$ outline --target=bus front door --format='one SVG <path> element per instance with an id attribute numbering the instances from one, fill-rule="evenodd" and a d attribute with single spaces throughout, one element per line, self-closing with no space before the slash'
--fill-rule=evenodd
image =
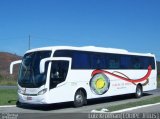
<path id="1" fill-rule="evenodd" d="M 69 61 L 61 60 L 54 60 L 56 61 L 52 61 L 51 69 L 50 76 L 50 89 L 53 89 L 54 88 L 59 84 L 65 81 L 68 73 L 69 65 Z"/>

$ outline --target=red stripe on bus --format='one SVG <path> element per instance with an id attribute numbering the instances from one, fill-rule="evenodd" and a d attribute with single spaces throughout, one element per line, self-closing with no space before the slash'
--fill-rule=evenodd
<path id="1" fill-rule="evenodd" d="M 102 70 L 95 70 L 92 72 L 92 76 L 93 76 L 99 73 L 103 73 L 108 74 L 123 80 L 133 83 L 141 82 L 147 80 L 149 77 L 151 73 L 152 69 L 151 65 L 148 66 L 148 71 L 144 77 L 137 79 L 132 79 L 123 77 L 110 72 Z"/>

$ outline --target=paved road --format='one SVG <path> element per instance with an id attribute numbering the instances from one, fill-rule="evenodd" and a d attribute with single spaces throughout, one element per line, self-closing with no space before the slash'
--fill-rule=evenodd
<path id="1" fill-rule="evenodd" d="M 16 86 L 0 86 L 0 89 L 16 89 L 18 87 Z"/>

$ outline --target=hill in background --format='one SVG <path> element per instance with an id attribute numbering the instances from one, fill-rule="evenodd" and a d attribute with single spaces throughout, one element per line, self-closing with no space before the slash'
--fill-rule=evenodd
<path id="1" fill-rule="evenodd" d="M 160 74 L 160 61 L 157 61 L 157 70 L 159 76 Z"/>
<path id="2" fill-rule="evenodd" d="M 21 59 L 22 59 L 22 57 L 15 54 L 13 54 L 6 52 L 0 52 L 0 77 L 6 77 L 4 78 L 11 77 L 13 77 L 14 76 L 15 78 L 18 72 L 18 66 L 15 66 L 14 71 L 14 75 L 12 76 L 9 74 L 10 67 L 10 63 L 13 61 L 15 61 Z"/>

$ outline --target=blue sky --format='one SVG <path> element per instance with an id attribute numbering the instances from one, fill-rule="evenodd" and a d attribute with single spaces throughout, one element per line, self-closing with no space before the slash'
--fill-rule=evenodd
<path id="1" fill-rule="evenodd" d="M 158 0 L 0 0 L 0 51 L 12 52 L 21 55 L 23 55 L 28 48 L 28 40 L 29 34 L 31 37 L 31 48 L 60 45 L 81 46 L 91 45 L 103 47 L 108 47 L 125 49 L 132 52 L 152 53 L 156 54 L 158 60 L 160 60 L 160 1 Z"/>

